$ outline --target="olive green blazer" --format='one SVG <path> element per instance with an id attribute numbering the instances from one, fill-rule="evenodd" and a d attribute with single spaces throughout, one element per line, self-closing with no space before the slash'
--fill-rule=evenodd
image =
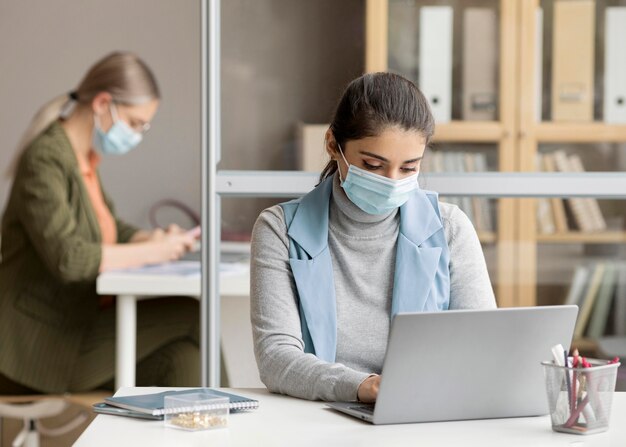
<path id="1" fill-rule="evenodd" d="M 54 393 L 67 391 L 83 336 L 98 312 L 98 302 L 95 285 L 101 259 L 101 240 L 100 229 L 79 169 L 78 163 L 67 135 L 59 122 L 55 122 L 40 135 L 26 150 L 21 157 L 2 221 L 0 272 L 0 372 L 15 381 L 37 390 Z M 115 217 L 112 204 L 105 196 L 106 201 L 116 220 L 119 243 L 127 242 L 137 230 Z"/>

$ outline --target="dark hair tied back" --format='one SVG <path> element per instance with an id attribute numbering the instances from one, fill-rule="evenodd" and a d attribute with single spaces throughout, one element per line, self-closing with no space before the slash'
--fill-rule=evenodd
<path id="1" fill-rule="evenodd" d="M 344 148 L 347 141 L 380 135 L 384 130 L 390 127 L 395 127 L 408 131 L 416 131 L 422 134 L 428 144 L 434 132 L 434 120 L 427 100 L 414 83 L 399 75 L 391 73 L 378 72 L 365 74 L 350 83 L 343 94 L 337 106 L 330 128 L 337 142 Z M 337 169 L 336 161 L 331 160 L 324 169 L 320 177 L 320 182 L 332 175 Z"/>

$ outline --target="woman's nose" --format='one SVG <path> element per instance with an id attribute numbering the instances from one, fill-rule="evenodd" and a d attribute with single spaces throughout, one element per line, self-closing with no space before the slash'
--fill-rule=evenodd
<path id="1" fill-rule="evenodd" d="M 393 180 L 396 180 L 401 178 L 401 174 L 399 170 L 397 169 L 388 169 L 386 173 L 385 172 L 385 177 L 389 178 Z"/>

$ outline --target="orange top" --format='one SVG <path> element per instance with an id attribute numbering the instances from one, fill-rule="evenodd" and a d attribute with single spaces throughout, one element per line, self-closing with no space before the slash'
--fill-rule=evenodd
<path id="1" fill-rule="evenodd" d="M 100 162 L 100 156 L 93 150 L 89 152 L 87 161 L 77 156 L 81 173 L 94 211 L 101 231 L 102 244 L 115 244 L 117 240 L 117 231 L 115 221 L 104 199 L 100 186 L 97 173 L 97 167 Z"/>

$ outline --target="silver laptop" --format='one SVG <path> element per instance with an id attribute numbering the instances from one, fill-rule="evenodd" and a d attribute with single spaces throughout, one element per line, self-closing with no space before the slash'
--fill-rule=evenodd
<path id="1" fill-rule="evenodd" d="M 544 306 L 524 308 L 508 308 L 492 310 L 462 310 L 431 313 L 410 313 L 396 315 L 392 324 L 376 406 L 359 403 L 328 403 L 330 407 L 375 424 L 387 424 L 530 416 L 548 414 L 548 409 L 541 361 L 552 359 L 551 347 L 559 343 L 569 350 L 578 311 L 578 306 Z"/>

